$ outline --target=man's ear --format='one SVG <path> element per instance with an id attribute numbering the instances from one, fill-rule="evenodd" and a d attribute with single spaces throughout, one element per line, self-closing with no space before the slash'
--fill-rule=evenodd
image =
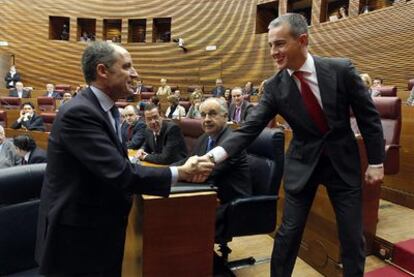
<path id="1" fill-rule="evenodd" d="M 107 78 L 108 69 L 107 68 L 104 64 L 98 64 L 96 68 L 97 73 L 97 77 L 100 76 L 102 78 Z"/>
<path id="2" fill-rule="evenodd" d="M 300 45 L 308 46 L 309 39 L 308 34 L 304 33 L 304 34 L 299 35 L 299 42 L 302 44 Z"/>

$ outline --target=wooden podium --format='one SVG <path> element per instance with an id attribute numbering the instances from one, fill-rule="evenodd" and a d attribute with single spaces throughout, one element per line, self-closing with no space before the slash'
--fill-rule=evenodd
<path id="1" fill-rule="evenodd" d="M 213 276 L 213 257 L 216 207 L 217 203 L 215 192 L 197 192 L 195 193 L 185 193 L 173 194 L 168 198 L 148 196 L 136 196 L 129 217 L 126 238 L 122 276 L 199 276 Z"/>

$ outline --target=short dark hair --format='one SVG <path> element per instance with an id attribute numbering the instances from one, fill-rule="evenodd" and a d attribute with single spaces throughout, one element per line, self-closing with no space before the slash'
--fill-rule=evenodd
<path id="1" fill-rule="evenodd" d="M 33 138 L 28 135 L 18 135 L 20 136 L 16 136 L 13 140 L 13 144 L 20 149 L 24 151 L 30 152 L 34 150 L 37 146 L 36 143 Z"/>
<path id="2" fill-rule="evenodd" d="M 96 72 L 96 68 L 98 64 L 104 64 L 108 69 L 117 61 L 117 57 L 115 53 L 116 53 L 114 45 L 106 42 L 98 41 L 97 42 L 93 42 L 89 44 L 86 48 L 83 53 L 81 62 L 82 66 L 82 69 L 86 83 L 89 84 L 96 80 L 97 76 Z"/>
<path id="3" fill-rule="evenodd" d="M 374 77 L 373 80 L 379 80 L 382 85 L 383 83 L 383 78 L 379 77 Z"/>
<path id="4" fill-rule="evenodd" d="M 23 109 L 25 105 L 29 105 L 33 110 L 35 108 L 33 104 L 30 102 L 26 102 L 22 104 L 21 103 L 20 109 Z"/>
<path id="5" fill-rule="evenodd" d="M 147 103 L 145 106 L 144 111 L 149 111 L 154 109 L 156 108 L 159 112 L 159 108 L 156 104 L 152 103 Z"/>
<path id="6" fill-rule="evenodd" d="M 291 34 L 295 37 L 297 37 L 302 34 L 307 34 L 308 32 L 308 24 L 305 17 L 302 15 L 298 13 L 288 13 L 283 15 L 282 15 L 271 21 L 268 27 L 269 30 L 277 27 L 284 24 L 288 24 L 290 28 Z"/>

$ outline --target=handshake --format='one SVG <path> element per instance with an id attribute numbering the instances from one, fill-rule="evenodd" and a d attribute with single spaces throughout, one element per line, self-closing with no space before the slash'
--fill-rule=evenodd
<path id="1" fill-rule="evenodd" d="M 187 159 L 184 165 L 176 167 L 178 170 L 179 180 L 196 183 L 200 183 L 205 182 L 208 177 L 213 169 L 215 165 L 207 155 L 202 156 L 193 156 Z"/>

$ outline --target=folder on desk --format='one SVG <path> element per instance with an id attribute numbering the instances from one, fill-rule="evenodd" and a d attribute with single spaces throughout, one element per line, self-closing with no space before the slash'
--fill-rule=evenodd
<path id="1" fill-rule="evenodd" d="M 171 187 L 171 194 L 182 193 L 202 192 L 211 191 L 217 191 L 217 187 L 211 184 L 203 183 L 193 183 L 181 182 L 177 182 L 176 184 Z"/>

